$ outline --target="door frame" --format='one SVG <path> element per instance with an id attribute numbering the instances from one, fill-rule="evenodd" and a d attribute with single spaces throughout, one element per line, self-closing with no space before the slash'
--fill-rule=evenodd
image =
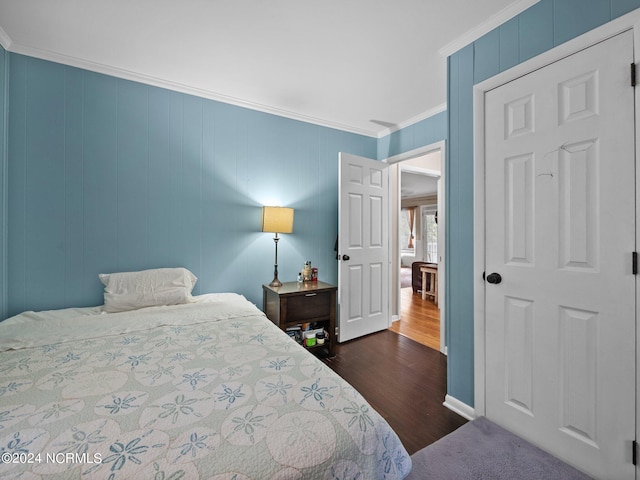
<path id="1" fill-rule="evenodd" d="M 397 168 L 397 185 L 390 187 L 391 191 L 389 204 L 390 214 L 390 229 L 393 233 L 395 239 L 391 243 L 398 252 L 390 252 L 390 285 L 395 285 L 393 295 L 390 299 L 390 306 L 392 314 L 391 321 L 398 320 L 401 309 L 401 298 L 399 272 L 400 274 L 401 260 L 400 249 L 396 248 L 398 244 L 398 220 L 400 208 L 400 191 L 399 187 L 400 177 L 400 162 L 413 159 L 436 151 L 440 151 L 440 170 L 438 184 L 438 228 L 439 232 L 438 251 L 439 260 L 438 274 L 439 294 L 438 305 L 440 309 L 440 352 L 447 355 L 446 334 L 445 298 L 447 294 L 446 289 L 446 276 L 445 251 L 446 247 L 445 226 L 447 221 L 445 203 L 446 191 L 445 167 L 446 161 L 446 142 L 443 140 L 381 160 Z"/>
<path id="2" fill-rule="evenodd" d="M 486 413 L 485 390 L 485 290 L 486 284 L 482 277 L 485 267 L 485 144 L 484 140 L 485 128 L 485 120 L 484 97 L 486 92 L 589 47 L 625 31 L 633 30 L 634 62 L 638 63 L 638 54 L 640 47 L 640 8 L 601 26 L 474 86 L 473 98 L 474 120 L 474 386 L 474 416 L 482 416 Z M 636 355 L 636 411 L 640 411 L 640 356 Z M 640 282 L 636 281 L 636 345 L 640 345 L 640 332 L 637 326 L 640 310 L 637 299 L 640 298 Z M 640 125 L 635 121 L 635 164 L 639 166 Z M 640 195 L 636 194 L 636 250 L 638 249 L 637 242 L 640 237 L 640 224 L 638 216 L 640 201 Z M 636 120 L 640 111 L 639 84 L 634 93 Z M 636 167 L 636 190 L 640 185 L 640 169 Z M 640 415 L 636 415 L 636 432 L 640 432 Z M 635 470 L 640 473 L 640 465 Z"/>

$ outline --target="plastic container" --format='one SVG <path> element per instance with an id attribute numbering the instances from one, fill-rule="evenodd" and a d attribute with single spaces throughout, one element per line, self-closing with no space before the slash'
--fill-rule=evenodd
<path id="1" fill-rule="evenodd" d="M 324 345 L 325 341 L 325 336 L 324 332 L 319 332 L 321 333 L 316 334 L 316 341 L 317 345 Z"/>
<path id="2" fill-rule="evenodd" d="M 305 341 L 305 345 L 308 347 L 312 347 L 316 345 L 316 336 L 315 332 L 305 332 L 304 335 Z"/>

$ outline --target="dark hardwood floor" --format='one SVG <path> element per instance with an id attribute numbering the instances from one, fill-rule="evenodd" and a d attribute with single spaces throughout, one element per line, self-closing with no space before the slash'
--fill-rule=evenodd
<path id="1" fill-rule="evenodd" d="M 386 420 L 397 433 L 407 450 L 411 454 L 441 438 L 467 422 L 464 418 L 451 411 L 442 405 L 446 392 L 446 366 L 447 358 L 439 352 L 389 330 L 387 330 L 337 345 L 335 357 L 324 360 L 326 364 L 358 390 L 364 397 Z"/>

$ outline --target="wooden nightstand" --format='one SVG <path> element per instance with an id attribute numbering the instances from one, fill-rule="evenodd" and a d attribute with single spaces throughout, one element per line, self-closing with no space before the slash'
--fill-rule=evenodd
<path id="1" fill-rule="evenodd" d="M 268 285 L 263 285 L 263 310 L 269 319 L 283 330 L 306 323 L 320 323 L 329 334 L 324 345 L 318 345 L 308 348 L 311 352 L 319 356 L 334 356 L 336 339 L 335 333 L 336 300 L 337 286 L 318 281 L 301 283 L 295 282 L 287 282 L 279 287 L 272 287 Z"/>

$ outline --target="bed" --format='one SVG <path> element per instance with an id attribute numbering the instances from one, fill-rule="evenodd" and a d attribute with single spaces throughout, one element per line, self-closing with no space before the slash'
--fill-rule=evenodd
<path id="1" fill-rule="evenodd" d="M 184 303 L 155 305 L 106 313 L 105 306 L 24 313 L 0 323 L 0 477 L 4 479 L 92 478 L 109 479 L 238 479 L 402 479 L 411 471 L 411 460 L 396 434 L 357 391 L 268 320 L 262 312 L 240 295 L 229 293 L 188 297 Z"/>

